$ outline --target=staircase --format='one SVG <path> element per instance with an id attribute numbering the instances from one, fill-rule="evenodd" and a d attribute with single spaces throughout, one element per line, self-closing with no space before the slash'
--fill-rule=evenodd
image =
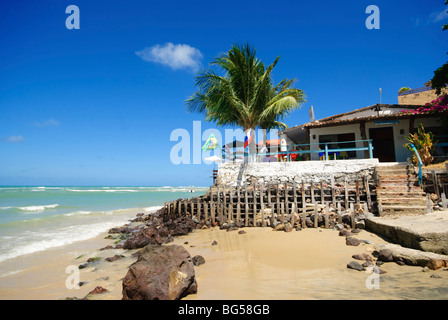
<path id="1" fill-rule="evenodd" d="M 377 196 L 378 208 L 380 215 L 397 214 L 426 214 L 426 198 L 425 194 L 420 186 L 418 186 L 418 177 L 416 174 L 412 165 L 393 165 L 391 166 L 377 166 L 375 169 L 376 175 L 379 179 L 377 189 Z"/>

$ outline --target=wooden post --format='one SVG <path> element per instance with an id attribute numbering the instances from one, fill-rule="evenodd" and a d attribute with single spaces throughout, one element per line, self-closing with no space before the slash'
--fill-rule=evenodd
<path id="1" fill-rule="evenodd" d="M 318 204 L 316 201 L 314 204 L 314 227 L 317 228 L 318 226 Z"/>
<path id="2" fill-rule="evenodd" d="M 167 213 L 166 218 L 168 219 L 170 218 L 171 210 L 171 202 L 168 202 L 167 211 Z"/>
<path id="3" fill-rule="evenodd" d="M 365 178 L 365 184 L 366 192 L 367 202 L 368 208 L 371 208 L 372 203 L 371 198 L 369 183 L 368 177 L 366 175 Z"/>
<path id="4" fill-rule="evenodd" d="M 174 219 L 175 217 L 176 210 L 177 206 L 177 201 L 174 201 L 173 204 L 173 209 L 171 218 Z"/>
<path id="5" fill-rule="evenodd" d="M 275 212 L 277 220 L 278 220 L 278 217 L 280 217 L 280 194 L 279 183 L 277 183 L 276 196 L 276 208 Z"/>
<path id="6" fill-rule="evenodd" d="M 348 204 L 349 206 L 348 202 L 349 204 L 347 184 L 347 179 L 345 176 L 345 188 L 344 192 L 345 200 L 345 210 L 347 211 L 349 209 Z"/>
<path id="7" fill-rule="evenodd" d="M 183 201 L 181 201 L 183 200 L 179 201 L 178 206 L 178 217 L 181 217 L 181 212 Z"/>
<path id="8" fill-rule="evenodd" d="M 205 200 L 204 202 L 204 222 L 206 225 L 210 225 L 210 223 L 208 221 L 208 204 Z"/>
<path id="9" fill-rule="evenodd" d="M 254 184 L 253 189 L 253 225 L 255 228 L 256 224 L 257 207 L 256 193 L 256 190 L 257 184 Z"/>
<path id="10" fill-rule="evenodd" d="M 296 206 L 293 201 L 291 210 L 290 219 L 291 227 L 294 228 L 295 222 L 295 218 Z"/>
<path id="11" fill-rule="evenodd" d="M 202 208 L 202 204 L 198 199 L 197 204 L 197 213 L 196 217 L 198 220 L 199 221 L 201 220 Z"/>
<path id="12" fill-rule="evenodd" d="M 230 216 L 229 214 L 229 219 L 230 221 L 234 221 L 234 214 L 233 207 L 234 209 L 233 198 L 233 194 L 232 187 L 233 186 L 229 185 L 229 189 L 230 203 L 230 208 L 231 208 L 229 212 Z"/>
<path id="13" fill-rule="evenodd" d="M 280 204 L 281 206 L 281 222 L 283 225 L 285 221 L 284 220 L 284 204 L 285 204 L 283 200 Z"/>
<path id="14" fill-rule="evenodd" d="M 368 206 L 366 202 L 363 203 L 364 208 L 362 209 L 364 209 L 364 213 L 367 218 L 368 210 Z"/>
<path id="15" fill-rule="evenodd" d="M 326 202 L 325 215 L 325 228 L 328 229 L 329 227 L 329 204 L 330 203 Z"/>
<path id="16" fill-rule="evenodd" d="M 439 198 L 440 196 L 440 194 L 439 189 L 437 176 L 435 172 L 435 170 L 431 170 L 432 181 L 433 181 L 434 192 Z"/>
<path id="17" fill-rule="evenodd" d="M 430 193 L 428 193 L 426 194 L 427 198 L 426 196 L 427 200 L 426 198 L 427 202 L 427 213 L 431 213 L 432 212 L 432 208 L 431 203 Z"/>
<path id="18" fill-rule="evenodd" d="M 447 209 L 447 201 L 446 196 L 444 192 L 441 193 L 442 206 L 444 211 L 448 210 Z"/>
<path id="19" fill-rule="evenodd" d="M 245 185 L 245 226 L 248 227 L 249 214 L 249 210 L 248 197 L 247 185 Z"/>
<path id="20" fill-rule="evenodd" d="M 314 195 L 314 187 L 312 179 L 310 182 L 311 201 L 311 203 L 314 203 L 315 202 Z"/>
<path id="21" fill-rule="evenodd" d="M 357 176 L 355 183 L 356 185 L 356 203 L 359 204 L 360 202 L 359 187 L 359 181 Z"/>
<path id="22" fill-rule="evenodd" d="M 289 198 L 288 187 L 288 183 L 286 182 L 284 186 L 284 193 L 285 209 L 285 214 L 288 215 L 289 209 L 289 201 L 288 196 Z"/>
<path id="23" fill-rule="evenodd" d="M 216 210 L 215 205 L 216 203 L 215 202 L 211 202 L 210 205 L 211 222 L 213 227 L 215 224 L 215 208 Z"/>
<path id="24" fill-rule="evenodd" d="M 221 189 L 222 188 L 218 187 L 217 194 L 217 211 L 219 223 L 219 225 L 222 225 L 223 221 L 223 211 L 221 197 Z"/>
<path id="25" fill-rule="evenodd" d="M 292 211 L 292 220 L 291 218 L 292 223 L 292 227 L 294 227 L 295 219 L 295 217 L 296 211 L 298 215 L 297 197 L 297 192 L 296 183 L 297 182 L 293 181 L 293 198 L 294 196 L 293 203 L 294 207 Z"/>
<path id="26" fill-rule="evenodd" d="M 302 228 L 305 228 L 306 226 L 306 200 L 305 187 L 305 183 L 302 179 L 302 214 L 301 222 Z"/>
<path id="27" fill-rule="evenodd" d="M 321 192 L 320 191 L 321 195 L 321 204 L 324 204 L 325 203 L 324 198 L 324 193 L 323 182 L 324 181 L 320 180 L 320 184 Z"/>
<path id="28" fill-rule="evenodd" d="M 241 221 L 241 207 L 240 194 L 241 190 L 240 186 L 237 186 L 237 211 L 236 224 L 239 228 Z"/>
<path id="29" fill-rule="evenodd" d="M 336 201 L 335 188 L 334 178 L 332 175 L 331 182 L 331 190 L 332 198 L 332 202 L 334 206 L 336 205 Z"/>
<path id="30" fill-rule="evenodd" d="M 224 184 L 223 189 L 223 223 L 226 222 L 227 222 L 227 212 L 226 195 L 226 188 Z"/>
<path id="31" fill-rule="evenodd" d="M 354 209 L 354 205 L 352 202 L 350 205 L 350 210 L 351 222 L 351 226 L 353 230 L 355 227 L 355 220 Z"/>
<path id="32" fill-rule="evenodd" d="M 341 208 L 341 204 L 339 201 L 337 204 L 338 223 L 342 223 L 342 219 Z"/>
<path id="33" fill-rule="evenodd" d="M 274 227 L 274 209 L 272 205 L 271 198 L 271 186 L 268 182 L 267 188 L 268 186 L 268 205 L 271 211 L 270 224 L 271 227 Z"/>
<path id="34" fill-rule="evenodd" d="M 261 219 L 262 221 L 261 226 L 264 227 L 265 227 L 264 210 L 264 200 L 263 202 L 264 193 L 263 182 L 260 186 L 260 203 Z M 256 221 L 255 222 L 256 224 Z"/>

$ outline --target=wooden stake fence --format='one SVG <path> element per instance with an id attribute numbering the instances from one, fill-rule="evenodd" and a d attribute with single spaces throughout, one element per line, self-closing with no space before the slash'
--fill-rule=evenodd
<path id="1" fill-rule="evenodd" d="M 306 181 L 281 183 L 268 183 L 239 186 L 212 186 L 205 195 L 201 197 L 172 201 L 165 204 L 164 220 L 168 220 L 186 216 L 208 225 L 222 225 L 226 223 L 233 223 L 238 226 L 274 226 L 279 223 L 295 225 L 302 227 L 316 227 L 320 225 L 326 228 L 332 227 L 335 223 L 341 223 L 343 214 L 349 215 L 351 227 L 355 226 L 356 211 L 371 211 L 372 205 L 376 200 L 375 190 L 366 177 L 361 179 L 337 181 L 333 180 L 320 182 Z"/>

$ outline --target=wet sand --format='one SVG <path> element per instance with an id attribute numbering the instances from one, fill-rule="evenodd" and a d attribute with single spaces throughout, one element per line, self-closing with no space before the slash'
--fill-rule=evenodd
<path id="1" fill-rule="evenodd" d="M 401 266 L 394 263 L 382 264 L 381 269 L 387 272 L 379 277 L 379 289 L 367 289 L 366 282 L 373 273 L 348 269 L 345 265 L 353 260 L 352 255 L 362 253 L 372 253 L 375 244 L 386 242 L 381 238 L 364 230 L 356 237 L 373 242 L 355 247 L 345 245 L 345 237 L 338 236 L 338 231 L 323 229 L 306 229 L 287 233 L 274 231 L 270 228 L 244 228 L 245 234 L 213 228 L 206 230 L 196 230 L 188 235 L 178 237 L 167 245 L 175 244 L 182 245 L 189 251 L 191 256 L 201 255 L 207 260 L 205 264 L 195 267 L 199 293 L 187 296 L 184 300 L 227 299 L 243 300 L 254 299 L 281 300 L 312 299 L 448 299 L 448 271 L 442 270 L 423 272 L 421 267 Z M 0 299 L 63 299 L 67 297 L 83 297 L 98 285 L 110 290 L 106 293 L 92 296 L 91 299 L 121 299 L 122 281 L 129 267 L 135 260 L 131 255 L 138 250 L 128 250 L 116 249 L 99 251 L 100 248 L 113 244 L 113 240 L 103 239 L 108 234 L 102 234 L 97 238 L 5 261 L 0 266 L 2 271 L 10 274 L 0 277 Z M 65 272 L 69 265 L 79 266 L 94 257 L 101 257 L 100 262 L 80 270 L 80 281 L 87 282 L 78 289 L 67 289 L 66 284 L 67 277 L 73 275 Z M 122 259 L 112 262 L 103 260 L 116 254 L 125 255 Z M 218 245 L 210 245 L 216 240 Z"/>

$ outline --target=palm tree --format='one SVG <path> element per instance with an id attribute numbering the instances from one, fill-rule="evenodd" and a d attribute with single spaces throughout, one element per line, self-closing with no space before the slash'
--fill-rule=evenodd
<path id="1" fill-rule="evenodd" d="M 195 84 L 198 89 L 186 102 L 187 110 L 191 112 L 197 112 L 205 114 L 205 120 L 215 122 L 219 125 L 234 125 L 242 127 L 246 135 L 249 130 L 253 138 L 256 126 L 268 130 L 287 126 L 280 121 L 292 111 L 299 107 L 301 103 L 305 102 L 305 96 L 302 90 L 292 87 L 294 80 L 285 79 L 273 86 L 271 74 L 279 60 L 278 56 L 271 65 L 265 67 L 262 61 L 256 58 L 256 50 L 249 44 L 244 45 L 235 45 L 224 55 L 215 58 L 210 64 L 224 71 L 225 75 L 219 75 L 212 69 L 202 71 L 195 77 Z M 249 154 L 254 155 L 256 140 L 252 139 L 249 149 Z"/>

